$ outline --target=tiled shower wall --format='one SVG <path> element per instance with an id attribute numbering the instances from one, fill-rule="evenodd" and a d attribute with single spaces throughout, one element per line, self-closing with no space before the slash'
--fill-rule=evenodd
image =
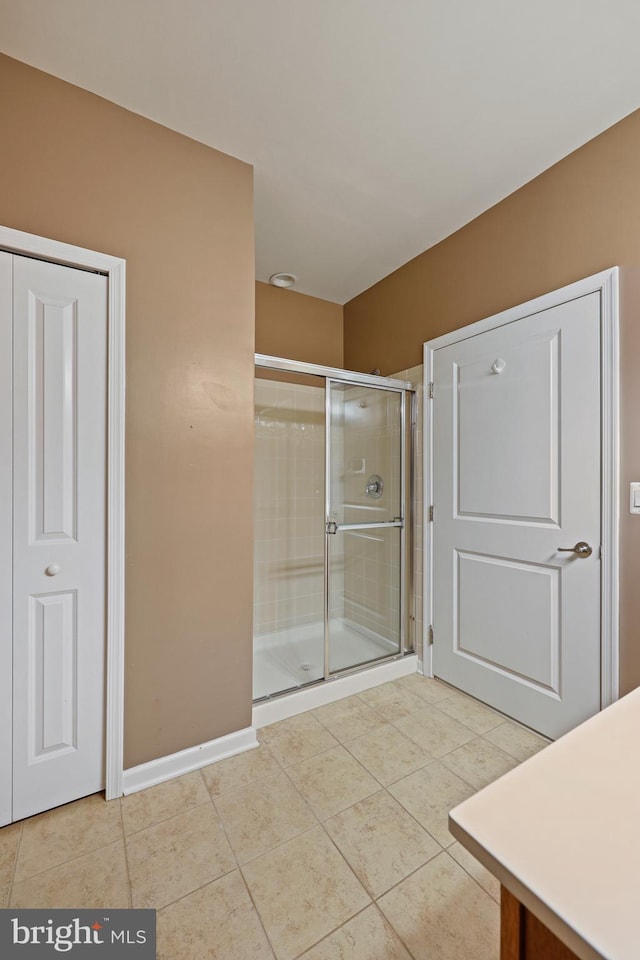
<path id="1" fill-rule="evenodd" d="M 324 388 L 257 378 L 255 382 L 255 477 L 254 634 L 261 635 L 324 619 Z"/>

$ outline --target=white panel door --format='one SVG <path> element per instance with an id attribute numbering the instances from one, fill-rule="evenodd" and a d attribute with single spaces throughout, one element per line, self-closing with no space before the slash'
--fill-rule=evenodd
<path id="1" fill-rule="evenodd" d="M 105 638 L 107 282 L 103 276 L 53 264 L 13 256 L 13 821 L 104 789 Z"/>
<path id="2" fill-rule="evenodd" d="M 433 452 L 433 666 L 434 674 L 546 735 L 556 738 L 600 709 L 600 502 L 601 468 L 600 413 L 600 293 L 591 293 L 434 351 Z M 580 542 L 588 543 L 592 553 L 562 552 Z"/>
<path id="3" fill-rule="evenodd" d="M 12 565 L 12 256 L 0 251 L 0 826 L 12 820 L 12 784 L 11 780 L 12 748 L 12 583 L 13 578 Z"/>

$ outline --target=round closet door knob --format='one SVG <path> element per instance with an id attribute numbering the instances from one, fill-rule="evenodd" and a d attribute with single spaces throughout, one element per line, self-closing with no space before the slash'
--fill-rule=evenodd
<path id="1" fill-rule="evenodd" d="M 46 567 L 44 572 L 47 576 L 51 577 L 55 576 L 60 573 L 62 569 L 59 563 L 55 563 L 50 564 Z"/>

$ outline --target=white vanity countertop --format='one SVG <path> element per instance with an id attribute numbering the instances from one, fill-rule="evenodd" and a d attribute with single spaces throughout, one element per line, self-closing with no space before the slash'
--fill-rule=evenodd
<path id="1" fill-rule="evenodd" d="M 450 828 L 453 835 L 582 960 L 640 960 L 640 692 L 639 688 L 598 714 L 451 811 Z"/>

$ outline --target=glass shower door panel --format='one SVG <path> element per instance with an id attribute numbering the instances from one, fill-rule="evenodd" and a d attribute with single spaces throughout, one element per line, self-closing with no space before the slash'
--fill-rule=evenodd
<path id="1" fill-rule="evenodd" d="M 280 373 L 272 376 L 262 372 L 255 380 L 255 454 L 254 689 L 253 697 L 257 700 L 324 678 L 325 628 L 324 518 L 325 512 L 325 378 L 303 377 Z"/>
<path id="2" fill-rule="evenodd" d="M 392 522 L 401 517 L 402 491 L 401 487 L 402 423 L 402 394 L 394 391 L 336 382 L 330 382 L 330 433 L 329 520 L 341 524 Z"/>
<path id="3" fill-rule="evenodd" d="M 329 548 L 329 665 L 331 674 L 400 653 L 401 645 L 401 614 L 400 567 L 401 529 L 395 526 L 349 529 L 327 536 Z"/>
<path id="4" fill-rule="evenodd" d="M 402 648 L 403 602 L 401 583 L 403 538 L 403 394 L 393 390 L 329 381 L 328 483 L 327 512 L 329 671 L 334 673 L 401 653 Z"/>

